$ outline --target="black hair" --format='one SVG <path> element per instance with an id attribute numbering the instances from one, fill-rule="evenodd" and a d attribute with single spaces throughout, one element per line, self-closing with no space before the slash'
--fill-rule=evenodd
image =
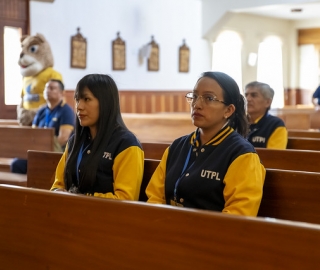
<path id="1" fill-rule="evenodd" d="M 90 74 L 85 76 L 78 82 L 74 96 L 75 100 L 82 99 L 85 88 L 88 88 L 99 101 L 99 118 L 97 124 L 97 133 L 92 143 L 90 158 L 82 171 L 82 176 L 79 182 L 79 190 L 83 193 L 92 190 L 96 177 L 97 168 L 107 144 L 108 145 L 113 132 L 116 128 L 120 126 L 127 129 L 123 121 L 120 110 L 119 94 L 118 89 L 114 81 L 110 76 L 101 74 Z M 69 142 L 69 147 L 70 151 L 66 162 L 65 171 L 65 182 L 67 190 L 72 186 L 72 175 L 76 168 L 77 157 L 81 146 L 85 139 L 90 136 L 89 127 L 83 127 L 81 126 L 78 118 L 77 117 L 74 137 Z"/>
<path id="2" fill-rule="evenodd" d="M 207 72 L 201 73 L 201 77 L 197 81 L 204 77 L 208 77 L 214 80 L 219 84 L 223 91 L 223 96 L 224 100 L 227 105 L 233 104 L 235 106 L 235 110 L 233 114 L 229 118 L 229 123 L 228 125 L 235 129 L 238 133 L 244 137 L 246 137 L 248 132 L 248 126 L 249 126 L 245 111 L 245 99 L 241 94 L 238 86 L 234 79 L 228 75 L 222 72 L 214 72 L 211 71 Z"/>
<path id="3" fill-rule="evenodd" d="M 57 82 L 59 85 L 60 90 L 63 91 L 64 91 L 64 85 L 61 80 L 57 79 L 50 79 L 49 82 L 52 81 L 53 82 Z"/>

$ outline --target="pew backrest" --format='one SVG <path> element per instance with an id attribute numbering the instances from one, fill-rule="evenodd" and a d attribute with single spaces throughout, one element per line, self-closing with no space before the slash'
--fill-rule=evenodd
<path id="1" fill-rule="evenodd" d="M 7 126 L 19 126 L 19 121 L 16 119 L 0 119 L 0 125 Z"/>
<path id="2" fill-rule="evenodd" d="M 312 138 L 320 138 L 320 131 L 318 130 L 290 130 L 289 128 L 288 133 L 288 137 L 295 137 Z"/>
<path id="3" fill-rule="evenodd" d="M 35 188 L 49 190 L 52 186 L 54 182 L 55 176 L 55 171 L 59 161 L 62 157 L 62 153 L 28 150 L 28 159 L 27 182 L 27 186 Z M 143 178 L 141 186 L 139 200 L 142 201 L 146 201 L 147 199 L 145 192 L 146 187 L 152 175 L 159 163 L 159 160 L 145 159 L 144 162 L 144 171 Z"/>
<path id="4" fill-rule="evenodd" d="M 16 126 L 0 126 L 0 136 L 1 140 L 0 147 L 0 156 L 6 158 L 20 158 L 27 159 L 27 151 L 31 149 L 33 150 L 52 151 L 54 150 L 54 129 L 50 128 L 46 129 L 42 128 L 36 128 Z"/>
<path id="5" fill-rule="evenodd" d="M 166 143 L 150 142 L 142 142 L 142 147 L 144 151 L 144 154 L 145 158 L 156 159 L 161 160 L 162 156 L 165 151 L 170 145 L 170 143 Z"/>
<path id="6" fill-rule="evenodd" d="M 27 181 L 27 186 L 30 187 L 49 190 L 51 188 L 55 178 L 55 171 L 58 164 L 62 156 L 62 153 L 45 151 L 40 151 L 30 150 L 27 152 L 28 156 Z"/>
<path id="7" fill-rule="evenodd" d="M 312 224 L 244 217 L 213 212 L 158 205 L 151 205 L 146 203 L 111 200 L 33 189 L 0 185 L 0 210 L 1 214 L 0 231 L 0 260 L 2 269 L 106 269 L 144 269 L 213 269 L 240 269 L 274 269 L 316 269 L 319 265 L 320 251 L 318 247 L 320 240 L 320 226 Z"/>
<path id="8" fill-rule="evenodd" d="M 320 173 L 305 172 L 274 169 L 266 169 L 266 176 L 263 191 L 263 196 L 258 214 L 259 216 L 277 218 L 305 222 L 315 223 L 320 224 Z"/>
<path id="9" fill-rule="evenodd" d="M 299 221 L 316 223 L 320 224 L 320 173 L 315 173 L 275 169 L 268 168 L 264 185 L 263 197 L 259 212 L 259 216 Z M 39 188 L 49 190 L 53 184 L 56 165 L 57 165 L 62 153 L 34 151 L 29 151 L 28 155 L 30 159 L 28 163 L 28 187 Z M 152 175 L 159 163 L 159 160 L 155 160 L 145 159 L 144 167 L 145 169 L 139 197 L 139 201 L 146 201 L 147 199 L 145 192 L 146 187 Z"/>
<path id="10" fill-rule="evenodd" d="M 287 149 L 294 149 L 307 150 L 311 150 L 320 151 L 320 138 L 312 138 L 294 137 L 290 137 L 288 138 Z"/>
<path id="11" fill-rule="evenodd" d="M 292 170 L 312 172 L 320 172 L 320 167 L 317 160 L 320 160 L 320 151 L 304 150 L 288 149 L 284 150 L 261 148 L 255 148 L 259 156 L 261 161 L 265 168 L 281 169 L 286 170 Z"/>

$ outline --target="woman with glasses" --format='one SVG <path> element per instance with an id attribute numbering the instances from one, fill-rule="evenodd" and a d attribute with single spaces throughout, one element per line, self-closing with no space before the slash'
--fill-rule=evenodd
<path id="1" fill-rule="evenodd" d="M 221 72 L 205 72 L 198 80 L 193 91 L 187 94 L 186 98 L 191 108 L 191 118 L 193 123 L 197 128 L 195 132 L 177 139 L 166 150 L 159 165 L 153 175 L 146 190 L 149 203 L 159 203 L 185 207 L 212 210 L 232 214 L 256 216 L 260 205 L 265 175 L 265 170 L 254 148 L 245 138 L 247 134 L 248 124 L 245 112 L 244 98 L 240 93 L 238 85 L 230 76 Z"/>
<path id="2" fill-rule="evenodd" d="M 75 92 L 75 97 L 77 117 L 75 132 L 74 136 L 70 139 L 63 155 L 56 169 L 55 181 L 51 189 L 54 191 L 68 191 L 72 193 L 76 193 L 105 198 L 129 200 L 138 200 L 143 175 L 144 163 L 144 153 L 140 143 L 136 137 L 127 128 L 124 123 L 120 112 L 119 95 L 117 87 L 112 78 L 107 75 L 99 74 L 90 74 L 82 78 L 78 83 Z"/>

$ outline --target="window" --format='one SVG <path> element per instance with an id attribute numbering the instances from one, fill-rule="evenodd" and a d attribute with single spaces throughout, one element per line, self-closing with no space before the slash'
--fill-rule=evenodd
<path id="1" fill-rule="evenodd" d="M 21 49 L 20 36 L 21 38 L 21 28 L 5 26 L 4 29 L 4 81 L 5 105 L 16 105 L 20 103 L 21 99 L 22 80 L 22 76 L 20 72 L 20 68 L 18 64 L 19 56 Z"/>
<path id="2" fill-rule="evenodd" d="M 279 38 L 274 36 L 270 36 L 263 41 L 259 45 L 258 53 L 257 76 L 257 80 L 260 82 L 267 83 L 274 89 L 275 93 L 271 107 L 274 108 L 282 108 L 284 105 L 284 99 L 283 78 L 282 55 L 282 43 Z"/>
<path id="3" fill-rule="evenodd" d="M 242 89 L 242 80 L 241 61 L 241 57 L 242 41 L 238 33 L 231 31 L 223 31 L 217 38 L 216 42 L 213 43 L 212 66 L 212 71 L 220 71 L 225 73 L 231 76 L 237 83 L 240 89 Z"/>
<path id="4" fill-rule="evenodd" d="M 300 73 L 299 71 L 300 76 L 299 78 L 300 84 L 300 88 L 303 89 L 308 89 L 313 91 L 318 87 L 319 83 L 319 79 L 318 79 L 320 74 L 319 71 L 319 54 L 316 46 L 312 44 L 307 44 L 309 45 L 301 45 L 299 46 L 300 58 Z M 310 104 L 311 102 L 311 97 L 309 102 Z"/>

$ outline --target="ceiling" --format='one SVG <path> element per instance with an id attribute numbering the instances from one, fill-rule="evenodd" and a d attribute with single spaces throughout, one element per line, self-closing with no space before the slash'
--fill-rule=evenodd
<path id="1" fill-rule="evenodd" d="M 320 19 L 320 2 L 312 3 L 295 4 L 275 5 L 265 6 L 253 8 L 232 10 L 236 12 L 246 13 L 258 15 L 278 18 L 292 20 L 297 20 L 316 19 Z M 301 12 L 291 12 L 292 9 L 301 9 Z"/>

